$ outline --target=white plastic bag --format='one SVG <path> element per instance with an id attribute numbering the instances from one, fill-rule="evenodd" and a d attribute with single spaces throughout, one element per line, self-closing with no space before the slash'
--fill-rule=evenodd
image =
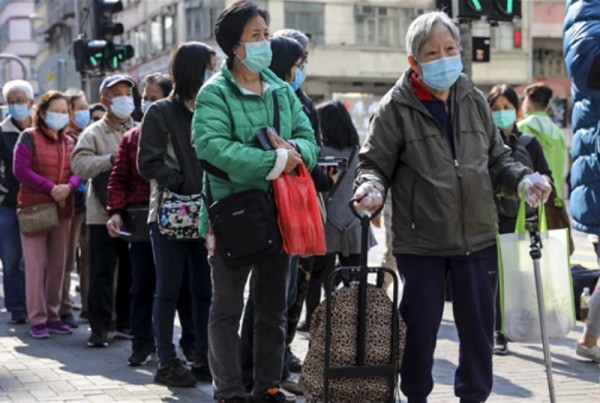
<path id="1" fill-rule="evenodd" d="M 517 220 L 516 232 L 512 234 L 502 234 L 498 236 L 500 294 L 503 320 L 503 331 L 510 341 L 523 341 L 541 338 L 538 306 L 533 264 L 530 254 L 530 237 L 524 227 L 524 203 L 521 203 L 522 220 Z M 542 245 L 540 267 L 546 315 L 546 330 L 549 338 L 563 338 L 575 327 L 575 317 L 572 282 L 569 259 L 569 238 L 568 229 L 546 230 L 545 219 L 542 206 L 540 210 L 540 221 Z"/>

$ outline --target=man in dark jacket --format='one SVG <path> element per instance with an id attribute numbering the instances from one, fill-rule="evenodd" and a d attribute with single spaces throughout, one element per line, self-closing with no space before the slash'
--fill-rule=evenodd
<path id="1" fill-rule="evenodd" d="M 0 258 L 3 268 L 4 301 L 7 311 L 11 313 L 11 323 L 16 324 L 26 323 L 27 319 L 24 266 L 22 255 L 19 226 L 16 211 L 19 183 L 13 174 L 13 151 L 20 133 L 32 125 L 31 110 L 34 103 L 32 85 L 24 80 L 14 80 L 6 83 L 2 90 L 4 99 L 8 105 L 9 116 L 0 124 L 0 227 L 4 233 L 0 238 Z"/>

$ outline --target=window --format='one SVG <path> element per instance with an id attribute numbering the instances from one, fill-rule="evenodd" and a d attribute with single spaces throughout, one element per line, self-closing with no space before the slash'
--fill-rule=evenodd
<path id="1" fill-rule="evenodd" d="M 163 50 L 163 37 L 161 19 L 153 19 L 150 24 L 150 54 L 154 54 Z"/>
<path id="2" fill-rule="evenodd" d="M 175 17 L 172 15 L 167 15 L 163 17 L 164 37 L 164 48 L 170 48 L 177 42 L 176 37 L 175 25 L 174 23 Z"/>
<path id="3" fill-rule="evenodd" d="M 148 40 L 147 25 L 145 24 L 137 28 L 133 36 L 134 40 L 134 45 L 136 53 L 139 58 L 146 58 L 149 54 L 149 45 Z"/>
<path id="4" fill-rule="evenodd" d="M 491 50 L 504 50 L 508 51 L 514 49 L 514 28 L 512 24 L 504 24 L 500 23 L 497 27 L 491 27 Z"/>
<path id="5" fill-rule="evenodd" d="M 556 49 L 538 49 L 533 50 L 533 76 L 567 76 L 567 73 L 562 50 Z"/>
<path id="6" fill-rule="evenodd" d="M 201 2 L 197 0 L 188 0 L 184 5 L 186 16 L 186 40 L 202 40 L 214 38 L 214 26 L 219 15 L 225 6 L 225 0 L 205 0 Z"/>
<path id="7" fill-rule="evenodd" d="M 409 25 L 416 17 L 425 11 L 421 9 L 379 7 L 367 5 L 355 5 L 354 11 L 356 27 L 356 43 L 360 45 L 369 45 L 399 47 L 404 47 L 404 39 Z"/>
<path id="8" fill-rule="evenodd" d="M 325 7 L 323 3 L 314 3 L 290 1 L 284 1 L 285 19 L 285 27 L 295 29 L 305 33 L 310 34 L 311 41 L 317 43 L 325 43 L 324 20 L 324 9 Z"/>

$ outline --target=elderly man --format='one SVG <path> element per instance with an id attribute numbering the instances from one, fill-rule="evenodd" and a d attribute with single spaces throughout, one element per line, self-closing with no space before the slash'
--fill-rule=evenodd
<path id="1" fill-rule="evenodd" d="M 14 80 L 6 83 L 2 90 L 3 96 L 8 106 L 8 117 L 0 124 L 0 227 L 4 233 L 0 239 L 0 258 L 3 268 L 3 274 L 4 300 L 7 311 L 11 313 L 11 324 L 24 324 L 27 320 L 25 289 L 25 278 L 18 221 L 16 211 L 19 183 L 13 175 L 13 151 L 19 135 L 24 130 L 32 126 L 31 109 L 34 103 L 34 96 L 32 87 L 30 83 L 22 80 Z"/>
<path id="2" fill-rule="evenodd" d="M 425 402 L 433 387 L 432 370 L 436 339 L 444 307 L 444 286 L 447 273 L 451 277 L 455 320 L 460 339 L 459 365 L 456 372 L 455 391 L 461 402 L 481 402 L 486 400 L 492 388 L 492 361 L 494 322 L 494 305 L 497 282 L 497 256 L 495 238 L 498 231 L 494 193 L 516 197 L 518 189 L 531 205 L 536 205 L 548 198 L 551 188 L 545 179 L 510 159 L 510 150 L 504 146 L 483 95 L 468 77 L 462 74 L 458 28 L 443 12 L 432 12 L 419 16 L 409 27 L 406 38 L 409 68 L 381 101 L 372 118 L 368 138 L 360 154 L 360 163 L 357 173 L 355 198 L 360 199 L 357 208 L 371 210 L 381 206 L 386 190 L 391 187 L 393 208 L 392 220 L 393 248 L 399 270 L 406 281 L 400 311 L 407 325 L 407 339 L 401 373 L 401 388 L 410 403 Z"/>
<path id="3" fill-rule="evenodd" d="M 107 109 L 107 113 L 101 120 L 90 125 L 83 131 L 73 152 L 71 165 L 76 175 L 85 180 L 89 180 L 86 207 L 86 222 L 89 227 L 90 251 L 90 278 L 88 306 L 89 319 L 92 332 L 88 343 L 88 347 L 103 347 L 107 345 L 112 316 L 114 273 L 119 262 L 119 283 L 127 282 L 126 290 L 127 294 L 117 298 L 116 308 L 117 314 L 117 331 L 124 332 L 129 329 L 129 318 L 130 302 L 128 290 L 131 279 L 131 270 L 126 241 L 110 236 L 106 227 L 109 216 L 107 212 L 106 192 L 109 174 L 114 164 L 122 136 L 128 130 L 132 128 L 133 122 L 131 115 L 134 109 L 132 93 L 135 83 L 128 75 L 114 75 L 104 79 L 100 87 L 101 102 Z"/>

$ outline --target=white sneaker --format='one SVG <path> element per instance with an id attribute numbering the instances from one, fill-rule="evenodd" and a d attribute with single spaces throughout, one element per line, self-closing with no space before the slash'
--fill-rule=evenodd
<path id="1" fill-rule="evenodd" d="M 290 377 L 281 382 L 281 388 L 296 395 L 303 395 L 303 391 L 298 382 L 298 380 L 291 376 Z"/>
<path id="2" fill-rule="evenodd" d="M 577 346 L 576 350 L 576 354 L 584 358 L 600 363 L 600 348 L 599 346 L 587 347 L 583 345 L 578 343 Z"/>

